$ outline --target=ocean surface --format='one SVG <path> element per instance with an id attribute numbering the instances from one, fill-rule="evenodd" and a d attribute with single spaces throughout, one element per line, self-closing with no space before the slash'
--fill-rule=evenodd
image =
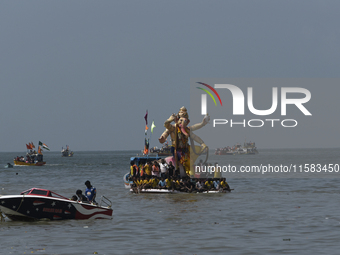
<path id="1" fill-rule="evenodd" d="M 0 254 L 309 254 L 339 254 L 340 248 L 340 194 L 339 190 L 340 174 L 336 165 L 332 173 L 327 171 L 333 167 L 328 164 L 340 164 L 340 149 L 289 149 L 261 150 L 257 155 L 216 156 L 211 153 L 208 162 L 234 166 L 239 170 L 241 166 L 285 166 L 303 170 L 312 169 L 310 164 L 319 164 L 324 168 L 324 172 L 280 173 L 248 173 L 239 175 L 223 173 L 232 189 L 232 193 L 208 194 L 132 194 L 124 187 L 123 176 L 129 169 L 129 158 L 137 154 L 137 151 L 76 152 L 72 158 L 62 158 L 60 152 L 44 152 L 44 160 L 48 163 L 41 167 L 16 166 L 11 169 L 5 169 L 4 165 L 8 162 L 13 163 L 13 158 L 25 154 L 22 152 L 0 153 L 0 194 L 17 194 L 32 187 L 46 188 L 66 197 L 74 195 L 77 189 L 85 190 L 84 182 L 88 179 L 97 190 L 97 202 L 102 194 L 112 200 L 114 212 L 112 220 L 75 220 L 61 221 L 15 222 L 8 219 L 0 223 Z"/>

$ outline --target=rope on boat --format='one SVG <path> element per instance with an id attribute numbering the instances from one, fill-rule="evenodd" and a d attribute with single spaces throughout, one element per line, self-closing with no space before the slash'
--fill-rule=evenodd
<path id="1" fill-rule="evenodd" d="M 4 222 L 5 220 L 5 216 L 3 215 L 1 209 L 0 212 L 0 222 Z M 1 195 L 0 194 L 0 196 L 1 196 Z"/>
<path id="2" fill-rule="evenodd" d="M 24 201 L 24 198 L 25 194 L 23 194 L 23 196 L 19 206 L 17 210 L 15 211 L 18 212 L 18 210 L 19 210 L 21 206 L 23 201 Z"/>

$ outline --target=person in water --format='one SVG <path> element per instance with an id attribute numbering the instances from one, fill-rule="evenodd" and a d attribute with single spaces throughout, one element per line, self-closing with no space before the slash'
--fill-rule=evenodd
<path id="1" fill-rule="evenodd" d="M 95 200 L 96 194 L 96 188 L 92 186 L 89 180 L 88 179 L 85 183 L 86 187 L 87 187 L 85 191 L 85 195 L 90 203 L 94 203 L 97 204 Z"/>

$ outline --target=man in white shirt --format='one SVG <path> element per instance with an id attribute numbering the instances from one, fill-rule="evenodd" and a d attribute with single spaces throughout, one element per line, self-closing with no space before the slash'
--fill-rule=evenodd
<path id="1" fill-rule="evenodd" d="M 166 174 L 168 169 L 168 166 L 164 159 L 161 159 L 161 163 L 159 164 L 160 168 L 161 176 L 162 178 L 166 178 Z"/>

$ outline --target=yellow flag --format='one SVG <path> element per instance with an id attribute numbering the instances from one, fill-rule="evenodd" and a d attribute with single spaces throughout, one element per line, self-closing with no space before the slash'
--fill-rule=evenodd
<path id="1" fill-rule="evenodd" d="M 151 133 L 153 133 L 153 129 L 156 127 L 154 123 L 154 122 L 153 120 L 151 127 Z"/>

